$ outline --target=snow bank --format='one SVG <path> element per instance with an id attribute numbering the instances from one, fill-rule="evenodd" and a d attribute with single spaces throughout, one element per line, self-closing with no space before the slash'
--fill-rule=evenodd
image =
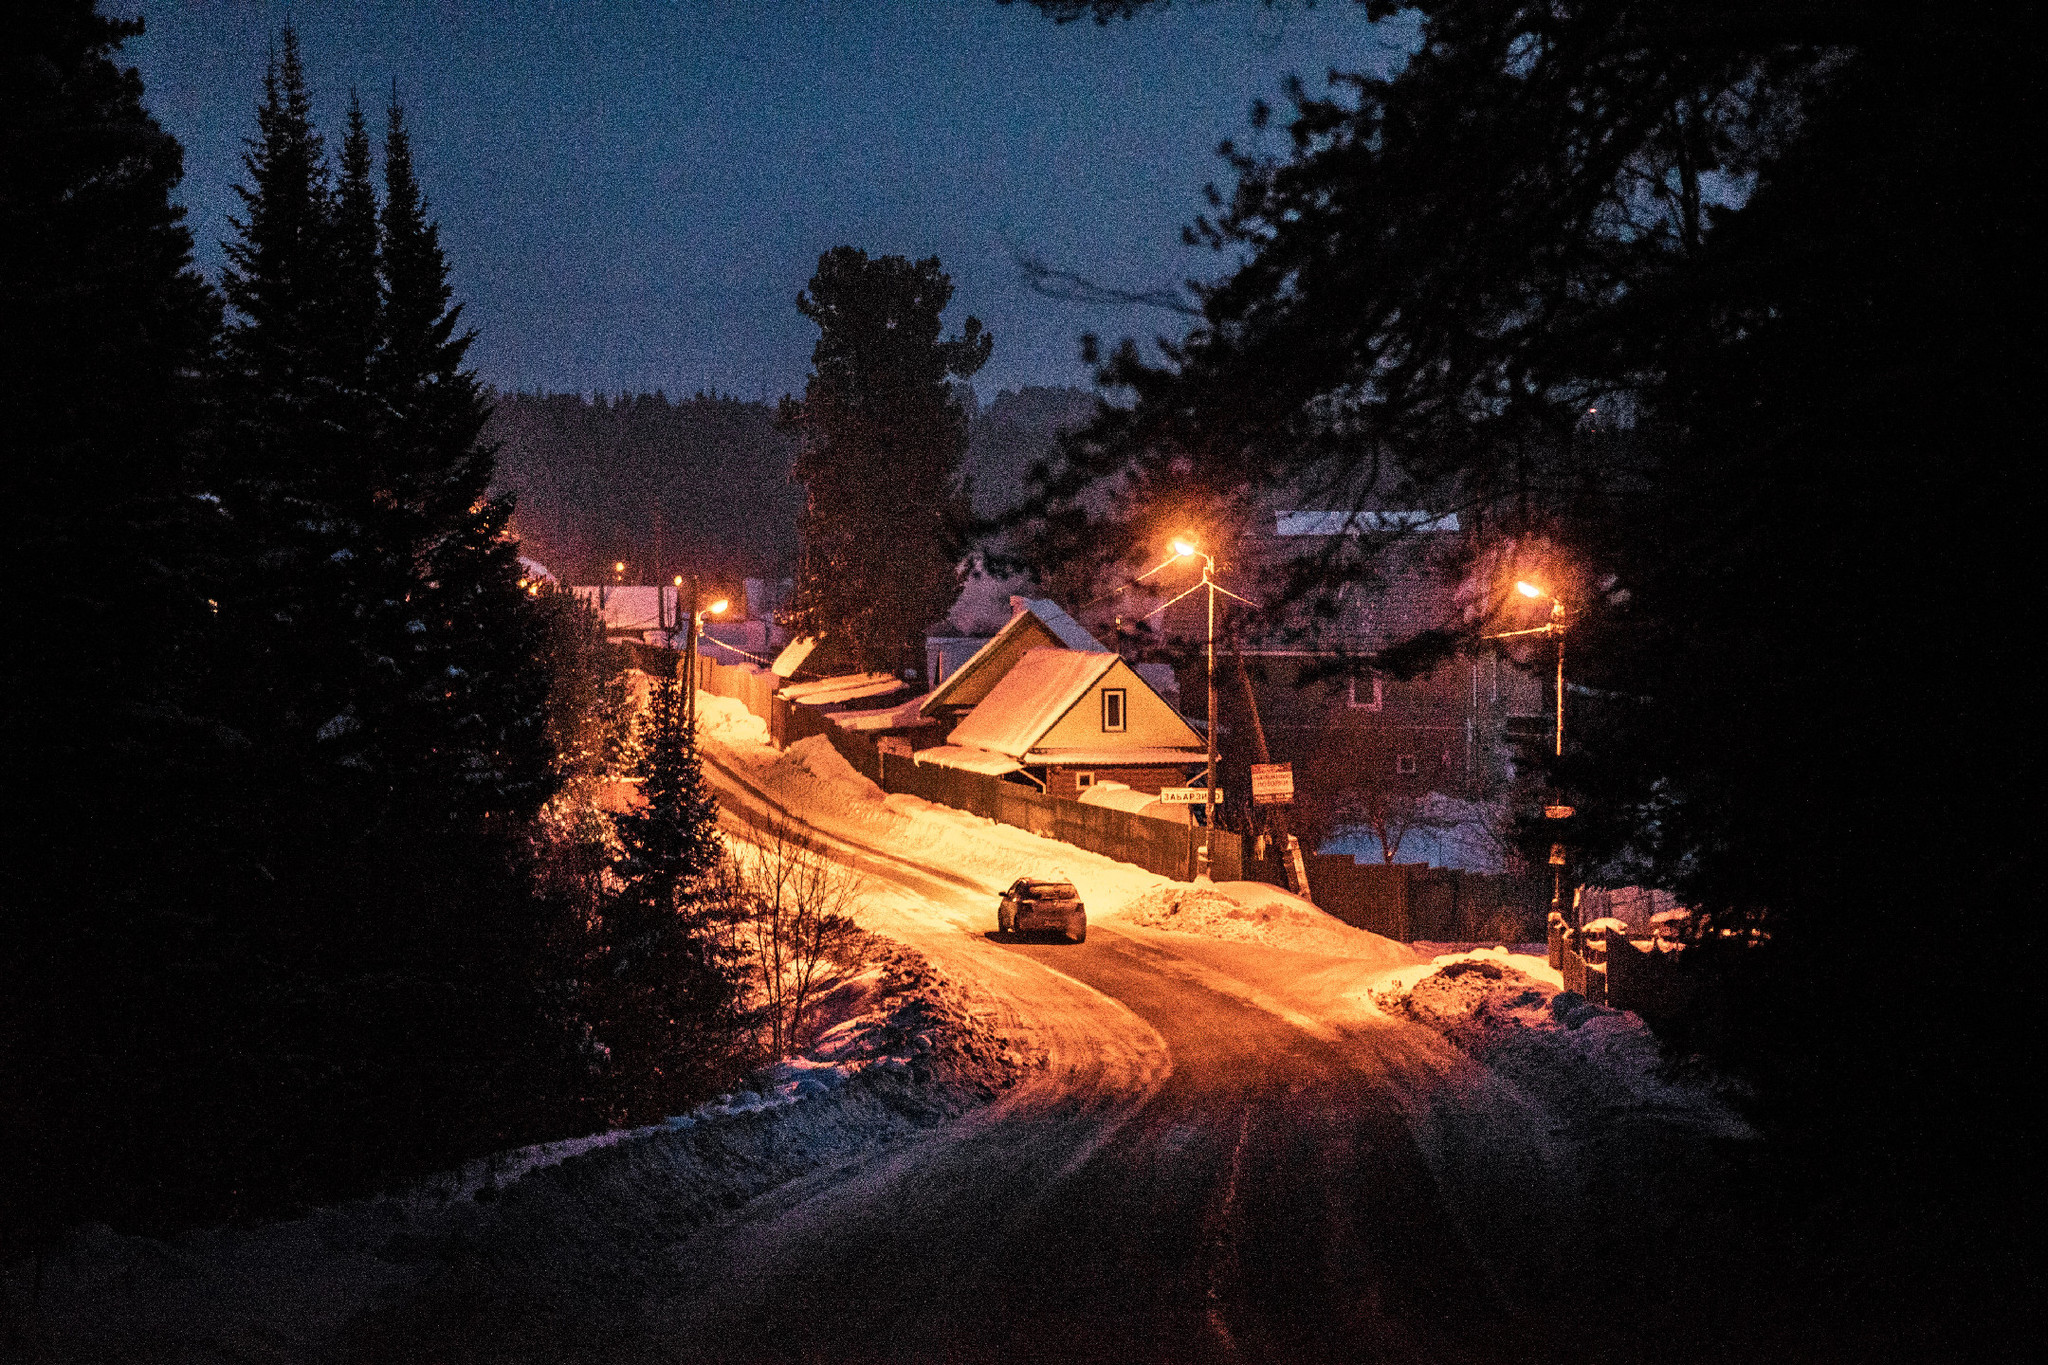
<path id="1" fill-rule="evenodd" d="M 854 1162 L 987 1102 L 1038 1063 L 969 1010 L 964 995 L 912 950 L 888 945 L 869 969 L 837 987 L 825 1006 L 840 1016 L 805 1054 L 755 1072 L 745 1087 L 661 1124 L 515 1150 L 450 1172 L 404 1195 L 334 1206 L 286 1224 L 194 1231 L 169 1240 L 124 1236 L 101 1226 L 79 1229 L 46 1272 L 39 1322 L 52 1361 L 156 1360 L 164 1342 L 204 1343 L 206 1359 L 380 1359 L 379 1341 L 415 1342 L 470 1313 L 515 1313 L 544 1300 L 558 1305 L 603 1290 L 692 1230 L 791 1180 Z"/>
<path id="2" fill-rule="evenodd" d="M 771 742 L 767 723 L 754 714 L 739 700 L 715 695 L 701 690 L 696 695 L 697 719 L 700 733 L 703 737 L 733 744 L 766 746 Z"/>
<path id="3" fill-rule="evenodd" d="M 1748 1138 L 1756 1136 L 1736 1111 L 1734 1089 L 1713 1077 L 1685 1073 L 1637 1015 L 1588 1003 L 1581 995 L 1561 989 L 1561 977 L 1542 959 L 1493 948 L 1438 957 L 1426 966 L 1394 973 L 1371 996 L 1384 1011 L 1430 1027 L 1466 1053 L 1525 1088 L 1588 1116 L 1647 1112 L 1673 1123 L 1723 1137 Z"/>
<path id="4" fill-rule="evenodd" d="M 898 849 L 921 862 L 983 885 L 989 892 L 987 929 L 994 929 L 995 895 L 1019 876 L 1058 877 L 1076 883 L 1093 916 L 1153 887 L 1172 884 L 1167 878 L 1077 847 L 906 794 L 889 794 L 852 768 L 824 736 L 813 736 L 779 751 L 770 744 L 765 726 L 739 702 L 698 692 L 700 723 L 708 763 L 731 771 L 816 828 L 878 848 Z"/>
<path id="5" fill-rule="evenodd" d="M 1170 883 L 1149 890 L 1120 907 L 1114 914 L 1122 921 L 1146 927 L 1217 938 L 1257 943 L 1332 956 L 1359 957 L 1385 966 L 1413 960 L 1405 947 L 1381 936 L 1347 925 L 1304 899 L 1282 889 L 1258 882 L 1237 881 L 1191 886 Z"/>

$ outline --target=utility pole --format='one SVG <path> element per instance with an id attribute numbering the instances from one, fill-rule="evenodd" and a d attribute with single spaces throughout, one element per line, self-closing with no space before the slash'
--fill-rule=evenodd
<path id="1" fill-rule="evenodd" d="M 1289 890 L 1307 900 L 1312 900 L 1305 864 L 1297 837 L 1291 833 L 1284 806 L 1275 805 L 1269 808 L 1269 818 L 1280 840 L 1284 871 L 1289 883 Z M 1233 637 L 1231 650 L 1237 676 L 1251 722 L 1255 750 L 1259 764 L 1269 764 L 1273 762 L 1255 697 L 1243 660 L 1241 650 Z"/>
<path id="2" fill-rule="evenodd" d="M 1207 591 L 1207 641 L 1205 649 L 1208 714 L 1206 761 L 1205 821 L 1203 839 L 1198 852 L 1197 877 L 1209 877 L 1211 864 L 1211 840 L 1215 822 L 1216 792 L 1215 774 L 1217 754 L 1217 697 L 1215 673 L 1215 629 L 1216 595 L 1220 592 L 1250 606 L 1247 600 L 1217 585 L 1214 580 L 1214 557 L 1199 550 L 1189 537 L 1179 537 L 1171 543 L 1173 556 L 1135 580 L 1141 582 L 1180 558 L 1198 555 L 1205 561 L 1201 581 L 1156 610 L 1160 613 L 1197 589 Z"/>
<path id="3" fill-rule="evenodd" d="M 697 612 L 698 592 L 698 578 L 693 572 L 688 578 L 688 601 L 687 616 L 683 610 L 683 603 L 679 600 L 677 604 L 679 617 L 684 618 L 678 623 L 684 625 L 686 636 L 685 665 L 686 731 L 693 749 L 696 742 L 695 707 L 697 640 L 699 621 Z"/>

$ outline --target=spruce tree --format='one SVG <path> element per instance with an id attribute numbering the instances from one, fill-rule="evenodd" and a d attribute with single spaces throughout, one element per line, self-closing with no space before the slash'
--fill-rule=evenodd
<path id="1" fill-rule="evenodd" d="M 12 770 L 35 778 L 10 784 L 5 809 L 9 853 L 0 863 L 0 1096 L 0 1262 L 26 1238 L 89 1218 L 127 1222 L 142 1200 L 177 1197 L 187 1137 L 174 1129 L 191 1075 L 188 1024 L 207 1010 L 209 974 L 224 967 L 208 806 L 237 737 L 215 715 L 204 672 L 214 625 L 203 584 L 214 513 L 195 498 L 194 468 L 211 420 L 204 375 L 219 330 L 220 303 L 191 265 L 191 238 L 171 194 L 182 176 L 182 148 L 146 111 L 138 73 L 115 64 L 121 44 L 143 25 L 100 17 L 90 0 L 54 0 L 10 14 L 0 64 L 0 422 L 6 440 L 0 535 L 7 576 L 0 732 Z"/>
<path id="2" fill-rule="evenodd" d="M 437 801 L 452 801 L 464 820 L 533 815 L 551 791 L 552 753 L 545 729 L 546 672 L 535 663 L 544 627 L 522 588 L 516 546 L 507 533 L 512 501 L 490 494 L 496 448 L 482 438 L 490 410 L 487 393 L 464 361 L 475 334 L 460 327 L 462 305 L 453 302 L 438 232 L 417 181 L 401 105 L 389 109 L 380 254 L 384 299 L 382 343 L 371 378 L 386 419 L 380 438 L 379 488 L 392 543 L 400 546 L 419 579 L 409 587 L 402 638 L 392 642 L 408 684 L 410 753 L 431 766 Z"/>
<path id="3" fill-rule="evenodd" d="M 968 378 L 987 361 L 993 340 L 971 316 L 958 336 L 942 340 L 941 314 L 954 290 L 936 257 L 915 262 L 841 246 L 825 253 L 797 308 L 821 328 L 803 401 L 784 400 L 783 419 L 801 439 L 792 475 L 805 485 L 799 572 L 788 621 L 798 631 L 840 641 L 867 666 L 894 670 L 923 659 L 922 631 L 954 604 L 969 512 L 961 468 L 966 446 L 966 416 L 948 381 Z"/>
<path id="4" fill-rule="evenodd" d="M 607 1051 L 605 1098 L 614 1122 L 645 1122 L 677 1111 L 729 1078 L 741 1046 L 740 969 L 735 953 L 718 932 L 716 875 L 724 855 L 716 801 L 705 782 L 681 686 L 673 676 L 655 680 L 639 730 L 641 754 L 637 769 L 645 805 L 613 818 L 622 854 L 613 868 L 620 887 L 604 906 L 591 974 L 590 1010 L 593 1030 Z"/>

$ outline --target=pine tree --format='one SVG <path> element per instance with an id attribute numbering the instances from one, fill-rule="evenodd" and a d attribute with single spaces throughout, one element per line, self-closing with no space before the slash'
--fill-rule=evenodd
<path id="1" fill-rule="evenodd" d="M 947 380 L 968 378 L 988 360 L 993 338 L 970 316 L 958 337 L 941 340 L 941 317 L 953 288 L 936 257 L 916 262 L 840 246 L 822 255 L 808 292 L 798 294 L 797 308 L 821 328 L 804 400 L 784 403 L 783 418 L 801 437 L 793 474 L 805 486 L 799 574 L 788 622 L 799 631 L 841 641 L 868 666 L 894 670 L 922 657 L 921 633 L 954 603 L 969 511 L 961 467 L 966 445 L 966 417 Z"/>
<path id="2" fill-rule="evenodd" d="M 716 800 L 705 782 L 680 683 L 669 676 L 655 680 L 639 730 L 643 807 L 613 818 L 622 853 L 613 870 L 621 886 L 602 910 L 590 1001 L 594 1033 L 608 1051 L 606 1095 L 614 1122 L 646 1121 L 673 1113 L 727 1080 L 739 1055 L 744 1021 L 740 1007 L 741 971 L 735 952 L 718 933 L 716 879 L 724 856 Z"/>

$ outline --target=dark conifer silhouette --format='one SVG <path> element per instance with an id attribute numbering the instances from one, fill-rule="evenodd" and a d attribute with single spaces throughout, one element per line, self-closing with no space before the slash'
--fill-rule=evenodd
<path id="1" fill-rule="evenodd" d="M 1579 854 L 1606 875 L 1663 879 L 1706 912 L 1698 931 L 1765 926 L 1782 980 L 1729 1014 L 1721 1052 L 1761 1077 L 1788 1131 L 1827 1135 L 1810 1150 L 1844 1172 L 1843 1141 L 1946 1160 L 1948 1113 L 1991 1089 L 1951 1011 L 1872 1020 L 1866 1002 L 1896 994 L 1949 998 L 1920 943 L 1952 905 L 2021 905 L 2010 717 L 2029 711 L 2018 692 L 2024 627 L 1993 620 L 2023 530 L 2018 396 L 2039 387 L 2038 326 L 2018 304 L 2036 216 L 2010 179 L 2041 110 L 2029 21 L 1991 4 L 1961 5 L 1936 27 L 1880 21 L 1851 5 L 1780 12 L 1588 0 L 1544 6 L 1449 0 L 1425 4 L 1421 46 L 1394 77 L 1341 77 L 1327 97 L 1299 88 L 1285 152 L 1273 159 L 1227 149 L 1236 181 L 1189 234 L 1238 256 L 1200 296 L 1202 320 L 1155 365 L 1126 344 L 1102 373 L 1131 402 L 1109 410 L 1040 489 L 1041 556 L 1137 555 L 1132 532 L 1089 517 L 1082 493 L 1109 480 L 1239 501 L 1282 487 L 1311 505 L 1456 509 L 1493 549 L 1503 533 L 1564 548 L 1543 565 L 1571 595 L 1575 728 L 1557 778 L 1580 809 Z M 1295 588 L 1324 600 L 1371 570 L 1378 547 L 1364 537 L 1316 565 Z M 1146 0 L 1037 0 L 1055 17 L 1111 20 Z M 1498 626 L 1475 619 L 1404 659 L 1413 668 Z"/>
<path id="2" fill-rule="evenodd" d="M 957 337 L 942 339 L 941 315 L 953 292 L 936 256 L 916 262 L 840 246 L 825 253 L 797 308 L 821 328 L 803 401 L 785 401 L 783 417 L 801 438 L 793 475 L 805 486 L 799 569 L 789 621 L 796 630 L 838 640 L 869 666 L 893 670 L 922 661 L 921 633 L 953 604 L 969 512 L 960 469 L 966 442 L 966 416 L 948 386 L 949 379 L 966 379 L 986 362 L 994 342 L 972 316 Z"/>
<path id="3" fill-rule="evenodd" d="M 0 1261 L 26 1236 L 134 1207 L 143 1162 L 176 1170 L 182 1143 L 150 1137 L 184 1101 L 165 1089 L 187 1023 L 208 1009 L 208 980 L 235 954 L 220 938 L 213 801 L 242 741 L 215 713 L 204 667 L 214 629 L 203 576 L 218 515 L 192 495 L 212 416 L 204 379 L 220 321 L 219 301 L 191 267 L 189 235 L 171 195 L 182 174 L 182 149 L 143 108 L 141 80 L 114 60 L 141 22 L 103 19 L 88 0 L 55 0 L 10 14 L 0 57 L 0 420 L 6 448 L 0 500 L 0 552 L 7 566 L 0 727 L 11 773 L 4 807 L 8 852 L 0 864 L 0 1094 Z"/>
<path id="4" fill-rule="evenodd" d="M 614 818 L 622 855 L 613 867 L 621 886 L 604 905 L 591 975 L 590 1018 L 597 1039 L 608 1051 L 604 1082 L 608 1108 L 614 1122 L 644 1122 L 677 1112 L 730 1079 L 740 1054 L 742 964 L 716 916 L 726 908 L 718 883 L 724 853 L 716 802 L 705 781 L 681 686 L 673 676 L 655 680 L 639 732 L 642 807 Z"/>

